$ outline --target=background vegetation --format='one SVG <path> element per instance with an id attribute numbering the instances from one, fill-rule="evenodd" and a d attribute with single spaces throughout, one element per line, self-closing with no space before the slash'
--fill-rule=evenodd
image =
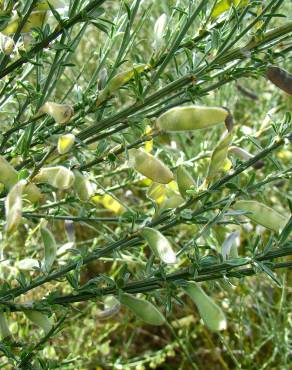
<path id="1" fill-rule="evenodd" d="M 1 0 L 1 31 L 15 40 L 12 52 L 1 40 L 0 71 L 1 138 L 0 153 L 18 172 L 18 178 L 34 182 L 41 168 L 60 165 L 72 170 L 78 168 L 91 183 L 92 195 L 88 200 L 81 200 L 73 186 L 63 191 L 46 183 L 37 184 L 43 196 L 36 204 L 24 199 L 21 218 L 14 233 L 6 233 L 5 201 L 9 190 L 2 177 L 0 208 L 1 280 L 0 302 L 2 329 L 0 368 L 13 369 L 288 369 L 291 362 L 291 288 L 288 283 L 291 265 L 291 191 L 291 96 L 275 86 L 266 78 L 266 67 L 272 64 L 291 71 L 292 30 L 291 3 L 285 0 L 259 1 L 191 0 L 143 1 L 75 0 L 51 3 L 51 8 L 40 24 L 30 18 L 40 8 L 40 0 L 8 1 Z M 228 165 L 221 169 L 208 185 L 204 186 L 211 155 L 225 129 L 223 123 L 208 129 L 184 133 L 162 134 L 155 127 L 155 118 L 172 107 L 191 104 L 228 107 L 234 118 L 233 144 L 251 153 L 251 159 L 243 161 L 230 152 Z M 184 202 L 157 214 L 157 207 L 171 194 L 177 194 L 176 183 L 172 182 L 159 198 L 148 195 L 152 182 L 137 172 L 128 161 L 129 148 L 142 148 L 161 160 L 174 171 L 183 163 L 196 183 Z M 122 304 L 119 312 L 105 320 L 99 319 L 106 296 L 114 294 L 117 298 L 123 291 L 151 301 L 167 318 L 163 326 L 147 325 Z M 224 310 L 228 325 L 226 330 L 214 334 L 204 325 L 196 307 L 181 288 L 187 280 L 201 281 L 205 291 Z M 232 209 L 237 199 L 256 200 L 269 206 L 285 217 L 288 223 L 281 233 L 274 232 L 249 220 L 245 215 Z M 154 256 L 139 231 L 146 226 L 156 228 L 169 238 L 178 257 L 177 264 L 167 265 Z M 39 110 L 47 101 L 74 106 L 74 115 L 65 125 Z M 43 269 L 44 247 L 43 227 L 51 231 L 59 248 L 50 272 Z M 118 73 L 131 70 L 139 63 L 148 67 L 132 73 L 132 78 L 102 100 L 100 93 Z M 29 308 L 50 317 L 55 326 L 46 333 L 23 314 Z M 69 152 L 61 154 L 56 150 L 58 135 L 73 133 L 76 141 Z M 238 250 L 238 257 L 225 259 L 222 247 L 230 234 L 237 232 L 233 247 Z M 3 335 L 4 316 L 11 334 Z M 6 31 L 14 20 L 17 28 Z"/>

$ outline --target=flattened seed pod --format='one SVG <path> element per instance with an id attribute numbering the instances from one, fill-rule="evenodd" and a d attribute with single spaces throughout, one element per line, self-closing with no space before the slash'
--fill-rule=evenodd
<path id="1" fill-rule="evenodd" d="M 178 187 L 181 195 L 185 198 L 188 196 L 187 191 L 188 190 L 192 187 L 194 187 L 196 186 L 195 182 L 192 177 L 187 170 L 186 170 L 184 166 L 180 165 L 177 169 L 176 174 Z"/>
<path id="2" fill-rule="evenodd" d="M 153 253 L 165 263 L 170 264 L 176 263 L 176 256 L 169 241 L 168 240 L 164 235 L 157 230 L 150 228 L 146 227 L 142 230 L 141 234 L 146 241 L 153 252 Z"/>
<path id="3" fill-rule="evenodd" d="M 0 33 L 0 50 L 6 55 L 11 55 L 14 50 L 15 45 L 13 40 L 11 37 L 7 36 L 4 35 Z"/>
<path id="4" fill-rule="evenodd" d="M 81 201 L 87 201 L 93 196 L 94 192 L 93 188 L 91 184 L 88 179 L 83 176 L 78 170 L 74 170 L 73 172 L 75 177 L 74 185 L 74 189 L 76 192 Z"/>
<path id="5" fill-rule="evenodd" d="M 61 166 L 54 166 L 56 167 L 52 167 L 42 168 L 39 172 L 34 178 L 33 181 L 37 183 L 47 183 L 54 187 L 58 189 L 63 190 L 69 189 L 73 185 L 75 178 L 75 177 L 72 171 L 71 171 L 65 167 Z"/>
<path id="6" fill-rule="evenodd" d="M 241 210 L 246 211 L 251 213 L 244 215 L 256 223 L 261 225 L 265 227 L 278 233 L 283 229 L 285 225 L 288 221 L 288 219 L 273 209 L 263 204 L 256 201 L 250 200 L 238 200 L 232 207 L 236 210 Z"/>
<path id="7" fill-rule="evenodd" d="M 1 340 L 5 339 L 7 337 L 11 336 L 11 333 L 9 329 L 6 317 L 4 313 L 0 312 L 0 334 Z"/>
<path id="8" fill-rule="evenodd" d="M 184 290 L 196 305 L 199 311 L 201 317 L 204 322 L 208 328 L 212 331 L 218 331 L 223 330 L 227 328 L 227 322 L 224 314 L 220 307 L 203 291 L 197 283 L 193 282 L 188 282 L 187 286 L 183 287 Z"/>
<path id="9" fill-rule="evenodd" d="M 34 310 L 24 310 L 23 312 L 28 319 L 36 325 L 43 329 L 46 335 L 47 335 L 52 328 L 53 326 L 52 320 L 49 318 L 44 314 L 38 311 Z"/>
<path id="10" fill-rule="evenodd" d="M 23 190 L 26 184 L 26 180 L 22 180 L 12 187 L 12 188 L 9 192 L 6 198 L 5 202 L 6 224 L 6 230 L 8 234 L 14 232 L 17 228 L 21 220 L 22 216 L 22 198 Z"/>
<path id="11" fill-rule="evenodd" d="M 75 136 L 73 134 L 69 133 L 70 134 L 66 134 L 59 137 L 57 147 L 59 154 L 64 154 L 70 151 L 70 150 L 74 144 L 75 140 Z"/>
<path id="12" fill-rule="evenodd" d="M 292 74 L 291 74 L 287 71 L 276 66 L 268 66 L 266 72 L 266 76 L 268 79 L 270 81 L 279 88 L 287 93 L 287 94 L 292 95 Z"/>
<path id="13" fill-rule="evenodd" d="M 41 227 L 41 234 L 44 246 L 44 254 L 45 256 L 44 261 L 45 271 L 49 273 L 51 269 L 56 258 L 57 250 L 57 245 L 55 239 L 53 235 L 48 229 L 43 227 L 42 229 Z"/>
<path id="14" fill-rule="evenodd" d="M 129 159 L 130 165 L 132 165 L 138 172 L 152 180 L 159 183 L 166 184 L 173 180 L 174 176 L 170 169 L 165 165 L 158 159 L 154 157 L 150 154 L 140 149 L 133 149 L 135 148 L 129 150 Z"/>
<path id="15" fill-rule="evenodd" d="M 4 184 L 7 189 L 9 190 L 17 183 L 18 179 L 18 173 L 10 164 L 6 159 L 1 156 L 0 157 L 0 182 Z M 25 199 L 27 199 L 33 203 L 37 202 L 41 197 L 41 193 L 39 189 L 38 189 L 36 185 L 29 183 L 28 183 L 23 190 L 23 195 Z"/>
<path id="16" fill-rule="evenodd" d="M 209 165 L 207 177 L 207 183 L 215 177 L 222 169 L 224 165 L 227 158 L 228 150 L 230 144 L 231 144 L 233 137 L 232 133 L 229 132 L 217 145 L 212 153 Z"/>
<path id="17" fill-rule="evenodd" d="M 121 87 L 131 80 L 134 77 L 135 73 L 140 73 L 147 69 L 149 65 L 143 64 L 135 66 L 133 68 L 124 72 L 122 72 L 116 75 L 111 79 L 107 85 L 100 93 L 97 99 L 96 104 L 98 105 L 100 104 L 116 91 Z"/>
<path id="18" fill-rule="evenodd" d="M 46 102 L 39 110 L 40 113 L 46 113 L 50 115 L 57 122 L 55 123 L 63 124 L 67 123 L 72 117 L 74 114 L 74 110 L 72 106 L 67 104 L 60 104 L 52 102 Z"/>
<path id="19" fill-rule="evenodd" d="M 159 326 L 165 324 L 165 318 L 161 312 L 151 303 L 145 300 L 137 298 L 129 294 L 124 293 L 120 297 L 120 302 L 134 312 L 137 317 L 149 324 Z"/>
<path id="20" fill-rule="evenodd" d="M 212 107 L 198 106 L 192 105 L 190 106 L 174 107 L 161 115 L 157 120 L 156 123 L 157 128 L 163 131 L 168 132 L 193 131 L 194 130 L 208 128 L 223 122 L 229 116 L 229 112 L 225 109 L 220 107 Z"/>

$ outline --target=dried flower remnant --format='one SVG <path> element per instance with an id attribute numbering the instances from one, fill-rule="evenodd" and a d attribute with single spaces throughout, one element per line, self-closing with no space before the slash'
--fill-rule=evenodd
<path id="1" fill-rule="evenodd" d="M 52 102 L 46 102 L 39 110 L 40 113 L 45 113 L 49 115 L 54 119 L 56 123 L 63 124 L 64 124 L 70 121 L 70 120 L 74 114 L 74 110 L 72 106 L 67 104 L 60 104 Z"/>

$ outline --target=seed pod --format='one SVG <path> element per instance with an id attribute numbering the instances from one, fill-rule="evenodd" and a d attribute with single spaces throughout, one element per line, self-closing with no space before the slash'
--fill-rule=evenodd
<path id="1" fill-rule="evenodd" d="M 4 184 L 7 189 L 9 190 L 17 183 L 18 179 L 18 173 L 9 163 L 6 159 L 1 156 L 0 157 L 0 182 Z M 37 202 L 41 197 L 41 193 L 39 189 L 34 184 L 28 183 L 23 190 L 23 196 L 26 200 L 27 199 L 33 203 Z"/>
<path id="2" fill-rule="evenodd" d="M 232 133 L 229 132 L 224 138 L 219 141 L 218 145 L 217 145 L 212 153 L 210 161 L 208 170 L 207 179 L 206 178 L 207 183 L 211 180 L 223 169 L 224 165 L 226 162 L 228 151 L 229 146 L 231 143 L 233 138 Z"/>
<path id="3" fill-rule="evenodd" d="M 203 291 L 197 283 L 193 282 L 188 282 L 187 286 L 183 287 L 184 290 L 189 296 L 196 305 L 199 311 L 201 317 L 204 322 L 208 328 L 212 331 L 218 331 L 223 330 L 227 328 L 227 322 L 224 314 L 220 307 Z"/>
<path id="4" fill-rule="evenodd" d="M 104 301 L 104 310 L 97 313 L 97 318 L 101 320 L 107 319 L 115 315 L 119 312 L 120 308 L 120 302 L 113 296 L 107 296 Z"/>
<path id="5" fill-rule="evenodd" d="M 54 166 L 56 167 L 52 167 L 42 168 L 38 174 L 34 177 L 33 181 L 37 183 L 47 183 L 54 187 L 58 189 L 63 190 L 69 189 L 73 185 L 75 178 L 73 172 L 66 168 L 67 167 L 59 166 Z"/>
<path id="6" fill-rule="evenodd" d="M 243 149 L 239 147 L 234 146 L 230 146 L 228 150 L 228 152 L 234 153 L 235 155 L 244 160 L 248 160 L 254 157 L 253 156 L 250 153 Z M 264 166 L 264 162 L 260 160 L 253 164 L 253 166 L 255 169 L 259 169 L 263 167 Z"/>
<path id="7" fill-rule="evenodd" d="M 283 229 L 285 225 L 288 221 L 285 217 L 273 209 L 265 205 L 256 201 L 250 200 L 239 200 L 232 206 L 236 210 L 240 210 L 249 212 L 251 213 L 244 215 L 256 223 L 261 225 L 265 227 L 278 233 Z"/>
<path id="8" fill-rule="evenodd" d="M 185 198 L 188 196 L 187 191 L 188 190 L 192 187 L 196 187 L 195 181 L 194 181 L 192 177 L 189 173 L 185 168 L 184 166 L 180 165 L 177 169 L 177 170 L 176 174 L 178 187 L 181 195 Z"/>
<path id="9" fill-rule="evenodd" d="M 267 79 L 270 81 L 279 88 L 287 93 L 287 94 L 292 95 L 292 74 L 291 74 L 287 71 L 276 66 L 267 66 L 266 75 Z"/>
<path id="10" fill-rule="evenodd" d="M 97 99 L 96 104 L 99 105 L 121 87 L 131 80 L 134 77 L 135 73 L 140 73 L 147 69 L 149 65 L 143 64 L 135 66 L 131 69 L 124 72 L 122 72 L 116 75 L 111 79 L 107 85 L 100 93 Z"/>
<path id="11" fill-rule="evenodd" d="M 45 271 L 49 273 L 51 269 L 56 258 L 57 249 L 57 245 L 54 237 L 50 231 L 46 228 L 42 227 L 44 228 L 41 228 L 41 234 L 44 246 L 44 263 Z"/>
<path id="12" fill-rule="evenodd" d="M 132 165 L 138 172 L 152 180 L 159 183 L 166 184 L 173 180 L 174 176 L 170 169 L 163 164 L 160 160 L 154 157 L 150 154 L 140 149 L 133 149 L 135 148 L 129 150 L 129 159 L 130 165 Z"/>
<path id="13" fill-rule="evenodd" d="M 173 193 L 175 194 L 172 195 L 167 197 L 163 203 L 162 202 L 160 209 L 160 213 L 162 210 L 169 209 L 174 209 L 178 207 L 182 204 L 184 203 L 184 199 L 178 194 Z"/>
<path id="14" fill-rule="evenodd" d="M 59 137 L 58 142 L 57 149 L 60 155 L 67 153 L 68 152 L 69 152 L 73 145 L 74 145 L 75 137 L 74 135 L 69 133 L 70 134 L 66 134 Z"/>
<path id="15" fill-rule="evenodd" d="M 222 245 L 222 254 L 223 260 L 226 260 L 228 257 L 233 258 L 238 258 L 238 254 L 237 247 L 235 244 L 236 240 L 238 240 L 240 235 L 239 231 L 234 231 L 236 232 L 233 232 L 226 237 Z"/>
<path id="16" fill-rule="evenodd" d="M 12 335 L 9 329 L 6 317 L 4 313 L 0 312 L 0 334 L 1 340 L 3 340 L 7 337 L 10 337 Z"/>
<path id="17" fill-rule="evenodd" d="M 22 197 L 23 189 L 26 184 L 26 180 L 22 180 L 12 187 L 12 188 L 9 192 L 6 198 L 5 202 L 6 224 L 6 230 L 8 234 L 10 234 L 16 230 L 22 218 Z"/>
<path id="18" fill-rule="evenodd" d="M 85 202 L 87 201 L 93 196 L 94 192 L 93 188 L 91 184 L 88 179 L 83 176 L 78 170 L 74 170 L 73 172 L 75 177 L 74 185 L 74 189 L 80 199 L 81 200 Z"/>
<path id="19" fill-rule="evenodd" d="M 165 323 L 165 319 L 161 312 L 151 303 L 145 300 L 137 298 L 129 294 L 124 293 L 120 297 L 120 302 L 124 305 L 125 305 L 133 311 L 137 317 L 138 317 L 142 320 L 151 325 L 155 325 L 157 326 L 162 325 Z"/>
<path id="20" fill-rule="evenodd" d="M 0 50 L 6 55 L 11 55 L 14 50 L 15 45 L 13 40 L 11 37 L 7 36 L 4 35 L 0 33 Z"/>
<path id="21" fill-rule="evenodd" d="M 42 328 L 43 329 L 45 334 L 48 334 L 52 328 L 53 327 L 53 323 L 51 319 L 49 318 L 44 314 L 38 311 L 34 310 L 23 310 L 24 313 L 27 318 L 36 325 Z"/>
<path id="22" fill-rule="evenodd" d="M 50 10 L 48 3 L 49 2 L 51 6 L 55 9 L 59 9 L 64 7 L 64 2 L 59 0 L 47 0 L 49 1 L 44 0 L 42 1 L 40 1 L 36 4 L 35 9 L 39 11 L 45 11 Z"/>
<path id="23" fill-rule="evenodd" d="M 46 18 L 46 12 L 42 11 L 37 11 L 31 13 L 21 30 L 21 34 L 28 33 L 34 28 L 38 27 L 41 28 Z M 16 32 L 19 25 L 21 21 L 21 18 L 17 16 L 19 15 L 14 15 L 10 23 L 1 32 L 6 35 L 14 34 Z"/>
<path id="24" fill-rule="evenodd" d="M 72 106 L 71 105 L 54 103 L 55 102 L 46 102 L 39 110 L 40 113 L 46 113 L 53 117 L 56 122 L 56 123 L 63 124 L 67 123 L 72 117 L 74 114 L 74 110 Z"/>
<path id="25" fill-rule="evenodd" d="M 174 252 L 170 243 L 166 237 L 157 230 L 150 228 L 146 227 L 142 230 L 141 234 L 143 237 L 147 242 L 153 253 L 165 263 L 170 264 L 176 263 L 176 256 Z"/>
<path id="26" fill-rule="evenodd" d="M 212 107 L 198 106 L 192 105 L 190 106 L 175 107 L 169 110 L 164 113 L 157 119 L 156 124 L 157 128 L 163 131 L 168 132 L 173 132 L 188 131 L 207 128 L 211 127 L 220 123 L 224 122 L 227 117 L 229 113 L 226 109 L 219 107 Z"/>
<path id="27" fill-rule="evenodd" d="M 24 271 L 34 271 L 35 269 L 40 267 L 38 260 L 30 258 L 26 258 L 26 259 L 21 260 L 16 263 L 16 266 L 19 270 Z"/>
<path id="28" fill-rule="evenodd" d="M 2 182 L 8 189 L 12 189 L 10 188 L 17 183 L 18 177 L 17 171 L 14 169 L 4 157 L 0 156 L 0 182 Z"/>
<path id="29" fill-rule="evenodd" d="M 155 48 L 159 48 L 161 44 L 163 37 L 167 20 L 167 16 L 164 12 L 157 20 L 155 23 L 154 28 L 154 46 Z"/>

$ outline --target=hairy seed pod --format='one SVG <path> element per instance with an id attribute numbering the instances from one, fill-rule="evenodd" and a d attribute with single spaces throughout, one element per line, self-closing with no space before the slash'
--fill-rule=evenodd
<path id="1" fill-rule="evenodd" d="M 67 104 L 60 104 L 52 102 L 46 102 L 39 110 L 40 113 L 46 113 L 50 115 L 57 122 L 55 123 L 63 124 L 67 123 L 72 117 L 74 114 L 74 110 L 72 106 Z"/>
<path id="2" fill-rule="evenodd" d="M 157 230 L 150 228 L 146 227 L 142 230 L 141 234 L 146 241 L 153 252 L 153 253 L 165 263 L 170 264 L 176 263 L 176 256 L 169 241 L 168 240 L 164 235 Z"/>
<path id="3" fill-rule="evenodd" d="M 21 30 L 21 34 L 23 34 L 31 32 L 32 28 L 36 28 L 37 27 L 41 28 L 46 18 L 46 12 L 42 11 L 35 11 L 30 14 L 27 20 Z M 6 35 L 14 34 L 16 32 L 19 25 L 21 21 L 21 18 L 17 15 L 15 14 L 12 18 L 10 22 L 1 32 Z"/>
<path id="4" fill-rule="evenodd" d="M 12 335 L 9 329 L 6 317 L 4 313 L 0 312 L 0 334 L 1 340 L 3 340 L 8 337 L 10 337 Z"/>
<path id="5" fill-rule="evenodd" d="M 56 188 L 61 190 L 65 190 L 71 188 L 74 182 L 75 178 L 75 177 L 72 171 L 71 171 L 65 167 L 61 166 L 54 166 L 56 167 L 52 167 L 42 168 L 39 172 L 34 178 L 33 181 L 37 183 L 47 183 Z"/>
<path id="6" fill-rule="evenodd" d="M 0 182 L 4 184 L 7 189 L 9 190 L 17 183 L 18 179 L 18 173 L 9 163 L 6 159 L 1 156 L 0 157 Z M 23 198 L 28 200 L 34 203 L 41 199 L 41 193 L 40 191 L 35 184 L 29 183 L 28 183 L 23 190 Z"/>
<path id="7" fill-rule="evenodd" d="M 74 185 L 74 189 L 78 196 L 80 200 L 84 201 L 85 202 L 87 201 L 93 196 L 94 192 L 93 188 L 89 180 L 84 176 L 78 170 L 74 170 L 73 172 L 75 177 Z"/>
<path id="8" fill-rule="evenodd" d="M 107 319 L 115 315 L 119 312 L 120 308 L 120 302 L 113 296 L 107 296 L 104 301 L 104 310 L 97 312 L 97 318 L 101 320 Z"/>
<path id="9" fill-rule="evenodd" d="M 0 33 L 0 50 L 6 55 L 11 55 L 14 50 L 15 46 L 14 42 L 12 38 L 8 36 L 6 36 Z"/>
<path id="10" fill-rule="evenodd" d="M 23 312 L 28 319 L 36 325 L 43 329 L 45 334 L 48 334 L 52 328 L 53 327 L 53 323 L 51 319 L 49 318 L 44 314 L 38 311 L 34 310 L 24 310 Z"/>
<path id="11" fill-rule="evenodd" d="M 4 157 L 0 156 L 0 182 L 4 184 L 6 188 L 11 189 L 11 187 L 17 183 L 18 179 L 18 174 L 17 172 L 9 163 Z"/>
<path id="12" fill-rule="evenodd" d="M 134 66 L 133 68 L 124 72 L 122 72 L 114 76 L 100 93 L 96 101 L 97 106 L 98 105 L 102 103 L 104 101 L 116 91 L 132 79 L 136 73 L 140 74 L 141 73 L 149 67 L 149 66 L 145 64 L 141 64 L 141 65 Z"/>
<path id="13" fill-rule="evenodd" d="M 59 0 L 41 0 L 43 1 L 38 1 L 38 2 L 35 7 L 35 10 L 40 11 L 45 11 L 50 10 L 48 3 L 49 2 L 51 6 L 55 9 L 59 9 L 64 7 L 64 2 Z"/>
<path id="14" fill-rule="evenodd" d="M 188 190 L 192 187 L 194 187 L 195 189 L 196 185 L 195 182 L 192 177 L 189 173 L 185 168 L 184 166 L 180 165 L 177 169 L 176 174 L 177 182 L 179 190 L 181 195 L 185 198 L 188 196 L 187 191 Z"/>
<path id="15" fill-rule="evenodd" d="M 66 134 L 59 137 L 57 147 L 59 154 L 64 154 L 70 151 L 70 150 L 74 144 L 75 140 L 75 136 L 73 134 L 69 133 L 70 134 Z"/>
<path id="16" fill-rule="evenodd" d="M 253 154 L 252 156 L 250 153 L 243 149 L 239 147 L 234 146 L 230 146 L 228 150 L 228 152 L 234 153 L 237 156 L 241 159 L 246 160 L 253 158 Z M 253 166 L 255 169 L 259 169 L 263 167 L 264 166 L 264 162 L 260 160 L 256 162 Z"/>
<path id="17" fill-rule="evenodd" d="M 199 311 L 201 317 L 204 322 L 208 328 L 212 331 L 218 331 L 223 330 L 227 328 L 227 322 L 224 314 L 220 307 L 203 291 L 197 283 L 193 282 L 188 282 L 186 286 L 183 289 L 196 305 Z"/>
<path id="18" fill-rule="evenodd" d="M 16 267 L 21 271 L 34 271 L 35 269 L 40 267 L 38 260 L 30 258 L 26 258 L 21 260 L 16 263 Z"/>
<path id="19" fill-rule="evenodd" d="M 159 48 L 161 44 L 163 37 L 167 20 L 167 16 L 164 12 L 157 20 L 155 23 L 154 28 L 154 46 L 155 48 Z"/>
<path id="20" fill-rule="evenodd" d="M 120 297 L 120 302 L 134 312 L 136 316 L 147 323 L 151 325 L 155 325 L 157 326 L 165 324 L 165 319 L 162 313 L 151 303 L 145 300 L 137 298 L 129 294 L 124 293 Z"/>
<path id="21" fill-rule="evenodd" d="M 292 95 L 292 74 L 291 74 L 285 70 L 280 68 L 276 66 L 268 66 L 266 72 L 266 76 L 268 79 L 270 81 L 279 88 L 287 93 L 287 94 Z"/>
<path id="22" fill-rule="evenodd" d="M 156 124 L 157 128 L 162 131 L 169 132 L 191 131 L 194 130 L 208 128 L 218 124 L 224 122 L 227 117 L 229 113 L 226 109 L 219 107 L 212 107 L 198 106 L 193 105 L 187 106 L 175 107 L 169 110 L 164 113 L 157 119 Z"/>
<path id="23" fill-rule="evenodd" d="M 140 173 L 155 182 L 159 183 L 166 184 L 173 180 L 174 176 L 170 169 L 158 159 L 154 157 L 150 154 L 140 149 L 133 148 L 129 150 L 129 161 L 132 166 Z"/>
<path id="24" fill-rule="evenodd" d="M 51 269 L 56 258 L 57 249 L 57 245 L 54 237 L 52 233 L 46 228 L 42 227 L 40 230 L 44 246 L 44 267 L 46 272 L 50 272 Z"/>
<path id="25" fill-rule="evenodd" d="M 224 138 L 219 141 L 218 145 L 217 145 L 212 153 L 209 165 L 207 177 L 207 183 L 211 180 L 222 170 L 227 158 L 228 150 L 229 146 L 231 143 L 233 138 L 232 133 L 229 132 Z"/>
<path id="26" fill-rule="evenodd" d="M 285 225 L 288 221 L 288 219 L 273 209 L 263 204 L 256 201 L 250 200 L 238 200 L 233 206 L 234 210 L 239 210 L 251 212 L 245 215 L 245 216 L 252 220 L 252 221 L 278 233 L 283 229 Z"/>
<path id="27" fill-rule="evenodd" d="M 8 234 L 9 234 L 15 231 L 21 221 L 22 217 L 22 198 L 23 190 L 26 184 L 26 180 L 20 180 L 17 184 L 12 187 L 7 196 L 5 202 L 6 224 L 6 230 Z"/>

